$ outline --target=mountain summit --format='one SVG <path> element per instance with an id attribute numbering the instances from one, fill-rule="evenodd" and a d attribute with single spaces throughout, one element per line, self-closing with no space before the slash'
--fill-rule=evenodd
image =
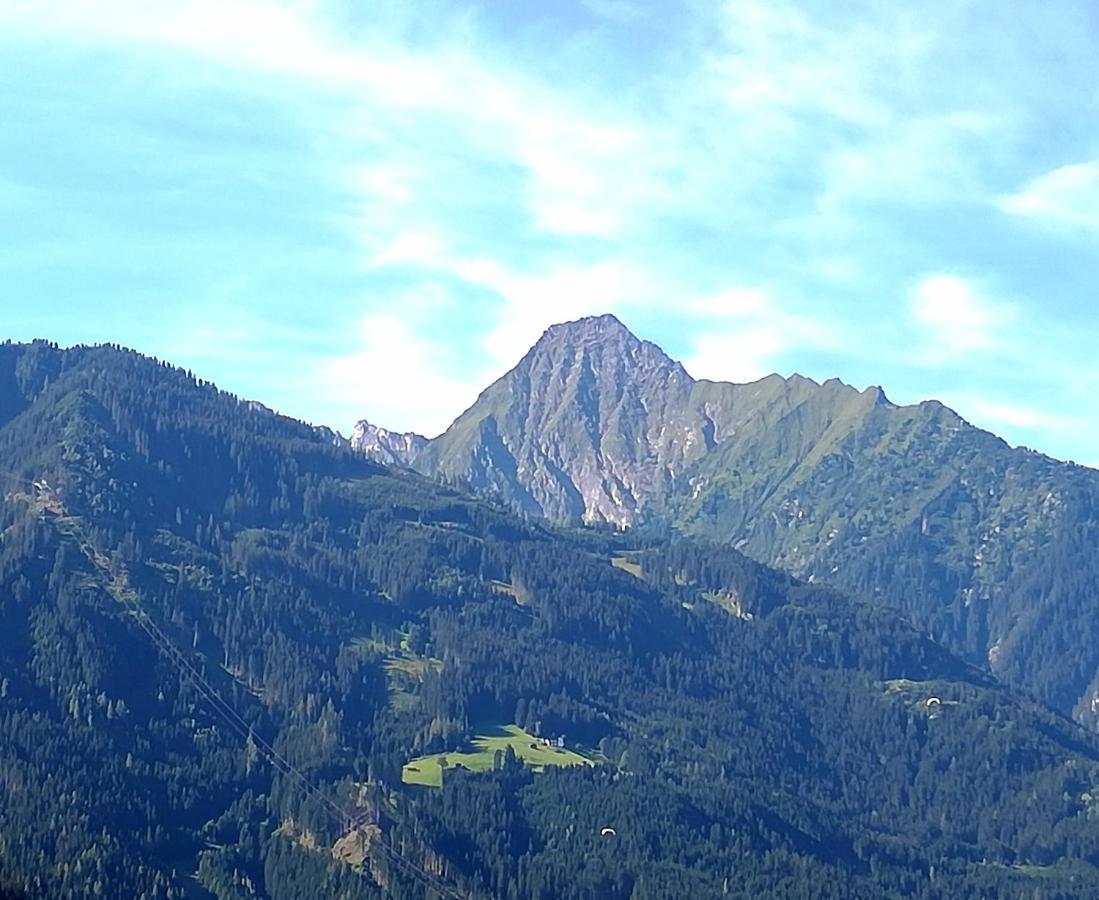
<path id="1" fill-rule="evenodd" d="M 877 386 L 860 391 L 839 381 L 772 375 L 747 385 L 696 380 L 654 344 L 639 339 L 612 315 L 552 326 L 514 368 L 484 391 L 445 433 L 426 444 L 413 465 L 428 474 L 561 524 L 611 523 L 620 527 L 647 525 L 731 544 L 755 558 L 811 580 L 826 580 L 895 607 L 952 648 L 1092 725 L 1099 724 L 1099 622 L 1094 613 L 1094 584 L 1099 583 L 1099 472 L 1010 446 L 934 401 L 899 408 Z"/>
<path id="2" fill-rule="evenodd" d="M 678 418 L 695 384 L 685 370 L 652 343 L 639 340 L 612 315 L 552 326 L 514 369 L 490 386 L 444 434 L 427 445 L 416 467 L 444 479 L 465 483 L 480 492 L 497 495 L 521 511 L 561 522 L 611 522 L 623 526 L 633 524 L 646 502 L 664 491 L 668 468 L 681 467 L 686 448 L 676 447 L 666 424 Z"/>
<path id="3" fill-rule="evenodd" d="M 696 381 L 654 344 L 635 337 L 616 317 L 605 315 L 552 326 L 513 370 L 494 383 L 444 434 L 428 444 L 416 466 L 422 471 L 500 497 L 520 510 L 562 523 L 611 523 L 623 527 L 637 524 L 647 511 L 679 492 L 698 493 L 690 474 L 701 461 L 728 444 L 749 441 L 790 408 L 805 406 L 803 443 L 815 443 L 836 421 L 875 406 L 881 393 L 861 394 L 835 380 L 822 387 L 797 375 L 788 381 L 776 375 L 750 386 Z"/>

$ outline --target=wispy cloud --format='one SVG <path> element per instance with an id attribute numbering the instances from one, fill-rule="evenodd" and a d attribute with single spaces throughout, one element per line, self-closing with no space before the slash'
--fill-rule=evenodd
<path id="1" fill-rule="evenodd" d="M 718 381 L 749 382 L 776 371 L 781 356 L 795 349 L 837 347 L 839 340 L 833 329 L 821 318 L 788 312 L 779 305 L 768 290 L 760 288 L 731 288 L 686 304 L 684 309 L 703 323 L 696 336 L 693 351 L 684 364 L 694 377 Z"/>
<path id="2" fill-rule="evenodd" d="M 818 24 L 812 12 L 789 2 L 725 2 L 722 45 L 710 66 L 722 98 L 738 112 L 760 118 L 775 131 L 796 130 L 802 113 L 810 113 L 861 126 L 885 125 L 891 116 L 888 106 L 876 95 L 875 82 L 864 77 L 867 70 L 879 69 L 892 58 L 880 46 L 864 41 L 866 35 L 853 31 L 842 36 Z M 849 53 L 853 43 L 859 43 L 860 54 Z"/>
<path id="3" fill-rule="evenodd" d="M 490 259 L 464 259 L 456 262 L 453 272 L 468 284 L 476 285 L 490 292 L 498 301 L 496 322 L 483 339 L 485 348 L 496 361 L 512 361 L 551 324 L 610 311 L 624 314 L 654 300 L 655 287 L 651 273 L 631 261 L 620 258 L 604 258 L 585 264 L 565 264 L 532 271 L 514 270 Z"/>
<path id="4" fill-rule="evenodd" d="M 1025 405 L 984 400 L 976 400 L 973 404 L 974 414 L 986 421 L 1028 430 L 1060 431 L 1064 432 L 1078 427 L 1085 421 L 1077 416 L 1062 415 L 1039 408 Z"/>
<path id="5" fill-rule="evenodd" d="M 382 139 L 369 147 L 374 155 L 382 148 L 397 153 L 432 140 L 430 164 L 462 153 L 483 163 L 518 167 L 524 174 L 524 199 L 534 228 L 556 235 L 606 238 L 620 234 L 648 203 L 673 192 L 661 175 L 663 152 L 650 134 L 605 106 L 596 106 L 540 83 L 515 67 L 487 64 L 460 42 L 444 43 L 414 51 L 382 36 L 354 43 L 339 36 L 314 2 L 280 5 L 239 0 L 185 0 L 176 4 L 118 2 L 108 16 L 100 3 L 74 1 L 37 4 L 13 3 L 0 1 L 0 24 L 36 33 L 59 31 L 76 40 L 154 47 L 194 56 L 216 66 L 285 78 L 341 98 L 352 110 L 352 120 L 335 123 L 336 128 Z M 411 161 L 426 159 L 413 151 Z"/>
<path id="6" fill-rule="evenodd" d="M 440 308 L 453 302 L 443 291 L 420 291 L 396 304 L 393 311 L 368 313 L 359 320 L 350 351 L 320 361 L 307 378 L 314 390 L 328 392 L 327 403 L 337 402 L 340 407 L 359 411 L 356 415 L 393 429 L 420 431 L 432 436 L 444 430 L 459 412 L 470 406 L 487 382 L 491 369 L 477 366 L 469 367 L 458 377 L 454 357 L 463 353 L 442 335 L 433 335 L 424 325 Z"/>
<path id="7" fill-rule="evenodd" d="M 904 206 L 963 201 L 983 196 L 974 149 L 1001 136 L 1010 126 L 1010 113 L 986 90 L 979 103 L 963 90 L 945 90 L 943 81 L 931 85 L 914 75 L 941 63 L 947 44 L 937 28 L 912 9 L 898 5 L 868 5 L 854 11 L 771 0 L 732 0 L 724 4 L 723 43 L 715 50 L 710 66 L 712 87 L 734 113 L 738 142 L 755 147 L 765 163 L 779 159 L 800 167 L 799 178 L 814 185 L 818 206 L 831 214 L 870 200 Z"/>
<path id="8" fill-rule="evenodd" d="M 1094 230 L 1099 229 L 1099 162 L 1093 161 L 1062 166 L 1031 180 L 1021 191 L 999 199 L 999 206 L 1005 212 L 1015 216 L 1030 217 L 1056 225 L 1077 227 Z"/>
<path id="9" fill-rule="evenodd" d="M 1052 409 L 1020 402 L 981 395 L 970 391 L 961 391 L 942 395 L 940 399 L 965 417 L 986 428 L 998 431 L 1009 429 L 1014 432 L 1066 435 L 1088 425 L 1087 416 L 1065 414 Z"/>
<path id="10" fill-rule="evenodd" d="M 1004 328 L 1015 318 L 1015 309 L 1010 304 L 993 302 L 983 297 L 969 281 L 953 274 L 936 274 L 924 278 L 913 288 L 910 298 L 910 312 L 914 322 L 923 329 L 925 341 L 921 356 L 926 363 L 935 364 L 954 360 L 967 354 L 994 349 L 1003 336 Z"/>

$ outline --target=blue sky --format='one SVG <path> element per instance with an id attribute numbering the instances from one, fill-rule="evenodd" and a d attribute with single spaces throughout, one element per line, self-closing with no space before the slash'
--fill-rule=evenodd
<path id="1" fill-rule="evenodd" d="M 609 311 L 675 356 L 697 377 L 745 381 L 775 371 L 882 386 L 899 403 L 939 397 L 978 425 L 1060 457 L 1099 465 L 1099 297 L 1099 6 L 1089 2 L 1003 3 L 562 0 L 546 4 L 410 0 L 397 4 L 217 0 L 0 0 L 0 335 L 17 339 L 44 336 L 64 343 L 114 341 L 160 356 L 287 413 L 346 430 L 361 416 L 390 427 L 438 433 L 553 322 Z"/>

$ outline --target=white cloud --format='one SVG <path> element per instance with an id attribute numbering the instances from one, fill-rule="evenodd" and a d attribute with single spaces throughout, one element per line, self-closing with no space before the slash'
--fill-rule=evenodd
<path id="1" fill-rule="evenodd" d="M 875 130 L 856 142 L 840 147 L 824 160 L 825 186 L 818 202 L 822 208 L 843 206 L 853 201 L 881 201 L 912 206 L 930 207 L 986 197 L 973 163 L 972 143 L 993 131 L 1000 125 L 992 116 L 962 112 L 945 115 L 929 114 L 912 117 L 901 117 L 889 127 Z"/>
<path id="2" fill-rule="evenodd" d="M 363 69 L 347 56 L 324 46 L 324 39 L 310 20 L 308 4 L 281 5 L 243 0 L 184 0 L 178 3 L 138 2 L 134 0 L 49 0 L 26 2 L 6 0 L 0 4 L 0 19 L 7 29 L 41 34 L 62 33 L 69 39 L 86 43 L 151 45 L 192 54 L 214 63 L 313 78 L 329 79 L 354 74 L 361 76 Z"/>
<path id="3" fill-rule="evenodd" d="M 761 288 L 734 287 L 689 301 L 683 306 L 692 316 L 721 321 L 729 319 L 758 318 L 773 313 L 773 302 L 769 292 Z"/>
<path id="4" fill-rule="evenodd" d="M 981 420 L 1029 430 L 1065 430 L 1073 427 L 1080 421 L 1073 417 L 1055 414 L 1048 411 L 1017 404 L 980 400 L 973 405 L 974 415 Z"/>
<path id="5" fill-rule="evenodd" d="M 609 312 L 617 314 L 629 324 L 632 314 L 676 309 L 683 328 L 697 336 L 685 365 L 695 377 L 729 381 L 750 381 L 773 372 L 780 354 L 806 348 L 835 350 L 841 343 L 837 330 L 821 318 L 788 311 L 777 304 L 770 291 L 762 288 L 733 287 L 708 295 L 692 295 L 683 284 L 663 277 L 658 270 L 639 265 L 629 257 L 610 257 L 587 263 L 564 263 L 534 271 L 516 270 L 492 258 L 465 258 L 446 253 L 432 253 L 419 259 L 430 270 L 486 292 L 494 298 L 495 320 L 481 340 L 484 365 L 483 386 L 515 364 L 551 324 Z"/>
<path id="6" fill-rule="evenodd" d="M 358 346 L 350 353 L 324 361 L 310 376 L 317 390 L 326 392 L 328 404 L 335 400 L 344 408 L 357 410 L 355 415 L 394 430 L 413 430 L 432 436 L 444 430 L 459 413 L 470 406 L 487 382 L 487 373 L 475 368 L 457 376 L 459 368 L 451 357 L 457 350 L 443 338 L 429 337 L 426 310 L 414 312 L 415 298 L 407 302 L 397 301 L 386 305 L 396 310 L 367 314 L 359 323 Z"/>
<path id="7" fill-rule="evenodd" d="M 550 324 L 608 312 L 619 313 L 652 300 L 655 280 L 652 274 L 623 258 L 609 258 L 585 264 L 564 264 L 532 272 L 517 271 L 492 260 L 458 260 L 453 271 L 467 282 L 492 292 L 500 301 L 495 325 L 484 338 L 483 345 L 492 358 L 501 364 L 513 364 Z"/>
<path id="8" fill-rule="evenodd" d="M 1087 418 L 1069 415 L 1015 401 L 1006 401 L 985 397 L 971 393 L 953 393 L 941 397 L 944 403 L 980 426 L 995 431 L 999 428 L 1007 428 L 1012 430 L 1050 432 L 1067 434 L 1087 425 Z"/>
<path id="9" fill-rule="evenodd" d="M 729 0 L 723 5 L 722 41 L 711 56 L 707 86 L 733 113 L 721 123 L 734 137 L 728 150 L 762 184 L 777 169 L 816 189 L 817 203 L 803 216 L 807 227 L 835 234 L 837 216 L 867 202 L 928 206 L 988 198 L 980 161 L 989 159 L 988 143 L 1000 140 L 1014 126 L 1010 105 L 989 90 L 977 90 L 980 79 L 972 70 L 958 71 L 956 83 L 935 76 L 938 69 L 959 67 L 949 57 L 956 44 L 947 13 L 935 24 L 903 4 L 813 5 L 776 0 Z"/>
<path id="10" fill-rule="evenodd" d="M 777 305 L 769 291 L 759 288 L 732 288 L 683 304 L 683 310 L 704 323 L 685 366 L 694 377 L 718 381 L 749 382 L 775 372 L 779 355 L 798 348 L 834 349 L 838 344 L 838 337 L 828 324 L 817 318 L 788 312 Z"/>
<path id="11" fill-rule="evenodd" d="M 766 113 L 772 126 L 780 129 L 794 124 L 793 115 L 805 112 L 823 114 L 851 124 L 866 126 L 887 124 L 890 114 L 888 106 L 874 93 L 874 80 L 866 76 L 890 58 L 880 46 L 863 42 L 864 34 L 854 29 L 842 35 L 816 24 L 807 13 L 790 3 L 750 0 L 725 3 L 724 51 L 712 61 L 711 70 L 724 98 L 736 111 L 757 116 Z M 859 54 L 849 52 L 857 42 Z"/>
<path id="12" fill-rule="evenodd" d="M 566 258 L 519 266 L 511 265 L 498 258 L 486 255 L 462 255 L 436 232 L 403 231 L 389 238 L 380 237 L 369 259 L 372 266 L 409 265 L 422 273 L 456 282 L 486 297 L 485 307 L 493 311 L 479 344 L 497 375 L 513 365 L 551 324 L 606 313 L 628 314 L 629 310 L 655 306 L 682 291 L 682 285 L 663 276 L 657 269 L 641 264 L 628 255 L 611 255 L 586 261 Z"/>
<path id="13" fill-rule="evenodd" d="M 183 0 L 177 3 L 117 1 L 107 7 L 95 0 L 31 3 L 0 0 L 0 27 L 34 33 L 62 33 L 72 40 L 159 48 L 193 56 L 220 67 L 278 77 L 338 96 L 354 107 L 367 132 L 382 139 L 395 158 L 362 168 L 354 175 L 369 194 L 385 193 L 391 203 L 415 199 L 399 186 L 415 179 L 417 172 L 401 158 L 424 137 L 426 120 L 447 133 L 459 146 L 433 146 L 427 155 L 435 159 L 463 149 L 484 163 L 519 167 L 526 179 L 525 203 L 533 226 L 554 235 L 614 238 L 640 218 L 645 207 L 675 195 L 662 172 L 666 153 L 656 135 L 621 116 L 613 106 L 598 107 L 526 76 L 521 70 L 490 64 L 460 42 L 414 51 L 382 37 L 356 44 L 342 38 L 329 27 L 315 2 L 279 5 L 243 0 Z M 338 127 L 353 131 L 357 123 L 345 122 Z"/>
<path id="14" fill-rule="evenodd" d="M 1058 224 L 1099 230 L 1099 161 L 1062 166 L 1032 180 L 1019 192 L 1000 199 L 999 206 L 1006 213 L 1045 220 Z"/>
<path id="15" fill-rule="evenodd" d="M 1003 303 L 994 303 L 982 297 L 968 281 L 953 274 L 936 274 L 924 278 L 912 290 L 910 300 L 910 312 L 913 319 L 924 331 L 925 345 L 921 351 L 922 362 L 937 364 L 974 352 L 991 350 L 999 344 L 1005 327 L 1015 316 L 1014 307 Z"/>
<path id="16" fill-rule="evenodd" d="M 743 383 L 755 381 L 775 371 L 772 360 L 788 346 L 781 336 L 771 329 L 756 327 L 733 333 L 705 335 L 697 339 L 692 354 L 685 362 L 685 366 L 692 376 L 699 379 Z"/>
<path id="17" fill-rule="evenodd" d="M 0 0 L 0 28 L 10 40 L 28 32 L 134 52 L 141 65 L 164 58 L 166 75 L 270 96 L 306 134 L 310 167 L 342 179 L 332 209 L 307 212 L 335 218 L 359 241 L 361 270 L 374 297 L 357 347 L 325 367 L 315 389 L 339 395 L 342 405 L 391 427 L 441 428 L 552 323 L 609 310 L 638 323 L 653 309 L 696 338 L 686 364 L 698 376 L 745 381 L 766 374 L 799 349 L 836 349 L 840 331 L 861 358 L 883 366 L 917 362 L 934 364 L 1008 347 L 1013 307 L 987 299 L 972 283 L 948 274 L 926 277 L 901 304 L 885 308 L 896 282 L 912 278 L 911 258 L 944 244 L 959 217 L 935 217 L 937 205 L 990 200 L 984 179 L 1016 162 L 1009 131 L 1016 87 L 986 64 L 982 44 L 957 22 L 954 6 L 929 19 L 917 9 L 888 4 L 833 5 L 761 0 L 695 5 L 683 20 L 658 23 L 667 46 L 618 80 L 614 65 L 657 25 L 652 9 L 631 0 L 586 0 L 591 10 L 622 22 L 586 30 L 589 16 L 538 14 L 539 46 L 520 36 L 495 44 L 476 29 L 479 13 L 432 4 L 431 39 L 417 43 L 374 19 L 389 15 L 362 7 L 359 31 L 338 28 L 322 0 L 66 0 Z M 1058 168 L 998 202 L 1008 213 L 1099 228 L 1099 162 Z M 450 354 L 424 311 L 391 292 L 394 285 L 435 281 L 471 304 L 464 354 Z M 845 296 L 826 316 L 801 314 L 775 297 L 839 296 Z M 249 334 L 238 328 L 211 344 L 209 333 L 192 335 L 198 350 L 221 351 Z M 899 223 L 870 203 L 921 204 L 920 215 Z M 710 285 L 729 282 L 774 285 L 774 291 L 740 287 L 710 295 Z M 1028 413 L 1008 405 L 998 413 L 1022 424 Z M 956 263 L 932 260 L 916 273 Z"/>

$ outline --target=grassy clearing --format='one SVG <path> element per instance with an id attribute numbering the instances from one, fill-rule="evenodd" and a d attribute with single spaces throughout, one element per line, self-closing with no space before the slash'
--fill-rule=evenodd
<path id="1" fill-rule="evenodd" d="M 407 678 L 422 682 L 428 671 L 441 671 L 443 667 L 442 661 L 434 658 L 419 657 L 409 654 L 401 654 L 387 657 L 384 664 L 387 674 L 391 676 L 403 676 Z"/>
<path id="2" fill-rule="evenodd" d="M 641 564 L 626 557 L 621 556 L 610 559 L 612 566 L 628 573 L 636 578 L 640 579 L 644 578 Z"/>
<path id="3" fill-rule="evenodd" d="M 418 688 L 429 671 L 440 672 L 443 667 L 442 661 L 434 658 L 420 657 L 410 653 L 406 650 L 386 657 L 384 664 L 391 708 L 400 711 L 407 711 L 415 708 L 419 705 Z"/>
<path id="4" fill-rule="evenodd" d="M 442 671 L 443 663 L 439 659 L 417 655 L 409 649 L 408 634 L 402 631 L 396 631 L 386 636 L 365 636 L 353 638 L 347 645 L 351 652 L 361 657 L 383 656 L 383 665 L 390 697 L 390 707 L 399 710 L 411 710 L 419 705 L 418 690 L 428 673 Z"/>
<path id="5" fill-rule="evenodd" d="M 526 606 L 530 604 L 531 599 L 529 594 L 523 585 L 512 582 L 506 582 L 495 579 L 490 581 L 491 588 L 496 592 L 512 597 L 518 606 Z"/>
<path id="6" fill-rule="evenodd" d="M 387 634 L 364 635 L 352 638 L 348 643 L 349 648 L 358 655 L 363 656 L 374 654 L 385 655 L 394 654 L 399 655 L 408 653 L 408 632 L 400 629 L 393 629 Z"/>
<path id="7" fill-rule="evenodd" d="M 726 591 L 702 592 L 701 597 L 708 602 L 718 606 L 735 617 L 750 621 L 753 617 L 752 613 L 745 611 L 737 594 Z"/>
<path id="8" fill-rule="evenodd" d="M 517 594 L 516 590 L 512 584 L 496 579 L 492 579 L 489 584 L 495 592 L 506 594 L 515 598 Z"/>
<path id="9" fill-rule="evenodd" d="M 489 771 L 493 768 L 496 750 L 505 751 L 508 745 L 526 765 L 535 771 L 542 771 L 548 766 L 596 765 L 595 760 L 573 750 L 544 746 L 539 739 L 513 724 L 487 727 L 472 742 L 476 750 L 472 752 L 448 752 L 413 759 L 403 767 L 402 778 L 405 784 L 440 787 L 442 783 L 442 760 L 451 769 L 461 766 L 473 772 Z"/>

